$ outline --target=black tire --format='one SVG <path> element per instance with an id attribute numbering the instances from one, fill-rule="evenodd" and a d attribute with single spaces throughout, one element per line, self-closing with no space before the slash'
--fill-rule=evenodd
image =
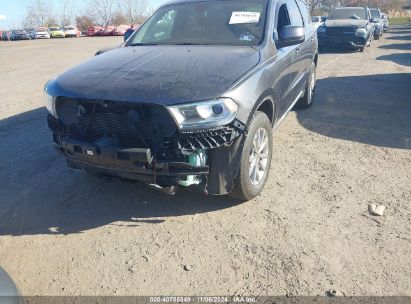
<path id="1" fill-rule="evenodd" d="M 313 61 L 310 69 L 309 76 L 307 81 L 305 95 L 300 100 L 298 104 L 298 106 L 304 108 L 310 108 L 314 100 L 314 96 L 316 84 L 316 65 Z"/>
<path id="2" fill-rule="evenodd" d="M 244 143 L 240 164 L 240 167 L 236 178 L 234 182 L 234 188 L 230 196 L 231 196 L 242 201 L 250 200 L 258 196 L 263 189 L 266 183 L 270 169 L 272 156 L 273 144 L 272 126 L 266 114 L 262 112 L 257 111 L 254 116 L 250 124 L 247 136 Z M 266 166 L 264 172 L 257 185 L 252 183 L 250 175 L 250 163 L 251 153 L 254 145 L 253 142 L 257 132 L 262 129 L 265 130 L 266 138 L 268 139 L 267 146 L 267 153 Z M 255 167 L 259 166 L 258 161 Z"/>

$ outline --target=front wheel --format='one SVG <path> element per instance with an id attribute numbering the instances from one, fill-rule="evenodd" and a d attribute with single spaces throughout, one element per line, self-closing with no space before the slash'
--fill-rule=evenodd
<path id="1" fill-rule="evenodd" d="M 256 112 L 250 124 L 249 130 L 244 144 L 238 173 L 234 183 L 234 188 L 231 196 L 244 201 L 250 200 L 256 197 L 263 189 L 266 183 L 271 165 L 273 137 L 272 134 L 272 126 L 266 114 L 262 112 Z"/>

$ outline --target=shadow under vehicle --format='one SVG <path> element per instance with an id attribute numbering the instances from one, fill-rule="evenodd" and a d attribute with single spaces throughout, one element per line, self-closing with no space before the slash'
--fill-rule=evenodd
<path id="1" fill-rule="evenodd" d="M 381 74 L 361 76 L 335 77 L 318 80 L 316 92 L 316 106 L 308 111 L 297 111 L 298 122 L 306 129 L 329 137 L 381 147 L 385 147 L 401 149 L 411 149 L 411 101 L 409 97 L 411 93 L 411 73 L 398 73 L 396 74 Z M 392 54 L 390 60 L 396 61 L 403 60 L 402 65 L 411 64 L 411 57 L 408 57 L 408 64 L 400 55 L 404 54 Z"/>

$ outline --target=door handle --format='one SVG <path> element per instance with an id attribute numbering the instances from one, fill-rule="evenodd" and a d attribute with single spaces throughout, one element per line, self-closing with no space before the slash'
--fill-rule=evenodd
<path id="1" fill-rule="evenodd" d="M 300 53 L 301 49 L 300 48 L 296 48 L 295 53 L 298 54 Z"/>
<path id="2" fill-rule="evenodd" d="M 311 42 L 314 42 L 315 38 L 313 37 L 311 37 Z"/>

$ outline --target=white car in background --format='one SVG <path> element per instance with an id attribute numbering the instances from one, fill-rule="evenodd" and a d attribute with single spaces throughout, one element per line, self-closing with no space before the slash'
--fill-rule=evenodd
<path id="1" fill-rule="evenodd" d="M 316 28 L 314 29 L 318 29 L 319 26 L 323 23 L 322 20 L 321 16 L 312 16 L 311 18 L 313 26 Z"/>
<path id="2" fill-rule="evenodd" d="M 79 37 L 79 33 L 78 29 L 74 26 L 65 26 L 63 29 L 66 39 L 68 37 L 75 37 L 73 38 Z"/>
<path id="3" fill-rule="evenodd" d="M 40 27 L 35 30 L 34 37 L 36 39 L 50 39 L 50 35 L 48 29 L 46 28 Z"/>

